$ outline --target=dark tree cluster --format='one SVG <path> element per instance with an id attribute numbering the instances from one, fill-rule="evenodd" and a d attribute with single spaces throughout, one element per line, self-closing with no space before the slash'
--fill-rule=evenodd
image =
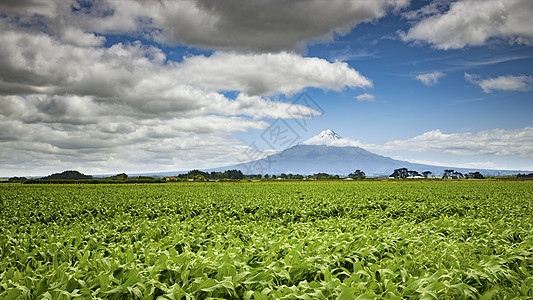
<path id="1" fill-rule="evenodd" d="M 418 176 L 422 177 L 422 175 L 416 171 L 409 170 L 406 168 L 398 168 L 400 169 L 395 169 L 394 172 L 388 177 L 392 177 L 396 179 L 405 179 L 410 177 L 414 178 L 414 177 Z M 428 171 L 429 172 L 428 174 L 432 173 Z"/>
<path id="2" fill-rule="evenodd" d="M 112 176 L 111 176 L 106 179 L 117 180 L 123 180 L 128 179 L 128 175 L 124 173 L 122 173 Z"/>
<path id="3" fill-rule="evenodd" d="M 93 177 L 89 175 L 86 175 L 74 170 L 68 170 L 70 171 L 65 171 L 61 173 L 55 173 L 51 175 L 41 178 L 41 180 L 81 180 L 92 179 Z"/>
<path id="4" fill-rule="evenodd" d="M 464 175 L 461 173 L 451 169 L 449 170 L 444 170 L 444 175 L 441 177 L 444 179 L 460 179 L 464 178 Z"/>
<path id="5" fill-rule="evenodd" d="M 7 180 L 11 182 L 25 181 L 28 179 L 25 177 L 12 177 Z"/>
<path id="6" fill-rule="evenodd" d="M 485 177 L 479 172 L 472 172 L 463 174 L 459 172 L 452 169 L 447 169 L 449 170 L 444 170 L 443 179 L 484 179 Z M 423 176 L 424 178 L 428 178 L 428 176 L 433 173 L 430 171 L 426 171 L 421 174 L 416 171 L 412 171 L 405 168 L 396 169 L 389 177 L 399 179 L 414 178 L 419 176 Z"/>
<path id="7" fill-rule="evenodd" d="M 333 175 L 325 173 L 315 173 L 317 174 L 309 175 L 306 177 L 310 179 L 323 180 L 331 180 L 340 179 L 339 175 Z"/>
<path id="8" fill-rule="evenodd" d="M 290 174 L 281 173 L 279 178 L 284 179 L 303 179 L 306 178 L 302 175 L 298 174 L 294 174 L 288 173 Z"/>
<path id="9" fill-rule="evenodd" d="M 464 178 L 469 179 L 484 179 L 484 176 L 479 172 L 472 172 L 463 174 L 457 171 L 453 170 L 444 170 L 444 174 L 442 178 L 445 179 L 460 179 Z"/>
<path id="10" fill-rule="evenodd" d="M 470 173 L 463 175 L 466 177 L 464 178 L 471 179 L 484 179 L 485 177 L 479 172 L 470 172 Z"/>
<path id="11" fill-rule="evenodd" d="M 244 179 L 245 177 L 241 170 L 227 170 L 223 172 L 214 172 L 214 171 L 210 173 L 201 171 L 195 169 L 190 171 L 187 173 L 178 175 L 178 178 L 185 179 L 202 179 L 200 178 L 209 179 Z M 262 176 L 260 175 L 252 175 L 255 176 Z"/>
<path id="12" fill-rule="evenodd" d="M 348 176 L 349 178 L 358 179 L 362 179 L 366 178 L 366 174 L 362 171 L 361 170 L 357 170 L 354 172 L 349 174 Z"/>
<path id="13" fill-rule="evenodd" d="M 517 178 L 533 178 L 533 173 L 525 174 L 520 174 L 520 172 L 517 176 Z"/>
<path id="14" fill-rule="evenodd" d="M 462 178 L 471 179 L 484 179 L 484 176 L 479 172 L 472 172 L 463 174 L 459 172 L 452 169 L 447 169 L 449 170 L 444 170 L 444 175 L 443 173 L 442 179 L 464 179 Z M 412 171 L 405 168 L 396 169 L 389 177 L 398 179 L 415 178 L 419 176 L 422 177 L 422 175 L 416 171 Z M 433 173 L 430 171 L 426 171 L 422 173 L 424 178 L 428 178 L 428 176 Z"/>

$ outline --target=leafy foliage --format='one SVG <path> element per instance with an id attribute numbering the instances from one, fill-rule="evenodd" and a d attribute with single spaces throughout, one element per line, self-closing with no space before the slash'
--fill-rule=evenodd
<path id="1" fill-rule="evenodd" d="M 148 299 L 386 299 L 419 298 L 425 299 L 494 297 L 498 298 L 533 298 L 533 182 L 478 181 L 392 182 L 268 182 L 137 185 L 29 185 L 5 184 L 0 187 L 0 299 L 69 299 L 73 298 Z"/>

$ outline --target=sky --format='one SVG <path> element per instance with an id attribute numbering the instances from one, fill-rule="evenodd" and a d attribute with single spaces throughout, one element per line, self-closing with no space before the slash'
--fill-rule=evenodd
<path id="1" fill-rule="evenodd" d="M 533 0 L 450 1 L 362 0 L 302 1 L 298 0 L 74 1 L 7 0 L 0 2 L 0 176 L 40 176 L 67 170 L 77 170 L 86 174 L 106 174 L 175 171 L 219 167 L 261 158 L 302 142 L 327 129 L 332 129 L 352 145 L 383 155 L 408 161 L 450 166 L 533 171 Z"/>

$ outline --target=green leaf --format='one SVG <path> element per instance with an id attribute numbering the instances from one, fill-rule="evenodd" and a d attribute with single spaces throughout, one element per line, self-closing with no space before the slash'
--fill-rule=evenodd
<path id="1" fill-rule="evenodd" d="M 336 299 L 339 300 L 351 300 L 355 298 L 355 293 L 357 289 L 354 287 L 343 287 L 342 291 L 341 292 Z"/>
<path id="2" fill-rule="evenodd" d="M 244 299 L 246 300 L 250 300 L 252 298 L 253 294 L 256 291 L 253 291 L 249 290 L 245 292 L 244 297 L 245 295 Z"/>
<path id="3" fill-rule="evenodd" d="M 373 300 L 379 298 L 376 295 L 372 294 L 362 294 L 360 295 L 356 298 L 354 299 L 359 300 Z"/>
<path id="4" fill-rule="evenodd" d="M 254 300 L 268 300 L 268 295 L 266 295 L 262 293 L 255 291 L 254 290 L 253 295 Z"/>
<path id="5" fill-rule="evenodd" d="M 120 294 L 124 292 L 127 289 L 123 286 L 121 285 L 119 286 L 118 286 L 113 289 L 103 292 L 103 294 L 108 295 L 116 294 Z"/>
<path id="6" fill-rule="evenodd" d="M 217 289 L 219 286 L 218 282 L 216 280 L 209 278 L 201 283 L 198 287 L 198 291 L 199 290 L 207 292 L 211 292 Z"/>
<path id="7" fill-rule="evenodd" d="M 48 279 L 44 278 L 37 283 L 36 288 L 34 294 L 35 297 L 39 296 L 45 292 L 48 287 Z"/>
<path id="8" fill-rule="evenodd" d="M 141 291 L 138 287 L 134 287 L 128 286 L 127 289 L 129 293 L 134 295 L 136 298 L 141 299 L 143 295 Z"/>
<path id="9" fill-rule="evenodd" d="M 51 292 L 46 291 L 48 292 L 43 293 L 41 300 L 45 299 L 48 300 L 53 300 L 53 298 L 51 294 L 49 293 Z"/>
<path id="10" fill-rule="evenodd" d="M 7 300 L 12 300 L 17 299 L 21 294 L 22 296 L 22 291 L 18 289 L 11 289 L 7 295 L 4 299 Z"/>
<path id="11" fill-rule="evenodd" d="M 270 275 L 264 272 L 261 272 L 251 277 L 246 279 L 243 283 L 244 284 L 250 284 L 262 282 L 266 281 L 270 279 Z"/>
<path id="12" fill-rule="evenodd" d="M 137 282 L 139 281 L 137 269 L 131 269 L 127 271 L 123 277 L 124 278 L 127 280 L 122 284 L 127 287 L 134 285 Z"/>
<path id="13" fill-rule="evenodd" d="M 528 278 L 522 282 L 520 289 L 521 295 L 524 296 L 533 296 L 533 277 L 530 277 Z"/>

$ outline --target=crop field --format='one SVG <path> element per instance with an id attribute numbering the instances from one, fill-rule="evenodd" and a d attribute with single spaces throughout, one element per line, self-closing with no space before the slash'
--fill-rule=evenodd
<path id="1" fill-rule="evenodd" d="M 352 299 L 533 299 L 533 181 L 484 181 L 465 180 L 460 181 L 249 182 L 148 184 L 144 185 L 38 185 L 4 184 L 0 186 L 0 299 L 8 299 Z"/>

